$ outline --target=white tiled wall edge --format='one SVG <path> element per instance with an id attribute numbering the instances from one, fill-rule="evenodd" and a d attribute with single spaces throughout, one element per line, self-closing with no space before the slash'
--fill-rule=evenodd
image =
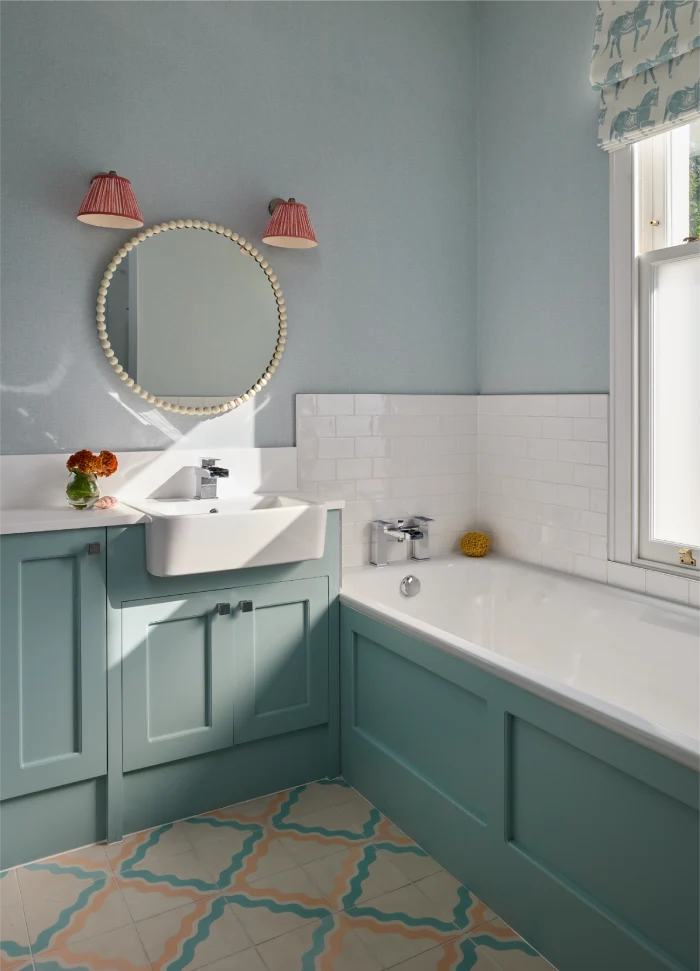
<path id="1" fill-rule="evenodd" d="M 368 562 L 371 520 L 424 515 L 435 518 L 430 547 L 435 555 L 457 549 L 460 536 L 469 528 L 480 528 L 492 535 L 494 551 L 545 567 L 699 607 L 700 581 L 607 561 L 608 395 L 487 395 L 302 394 L 296 396 L 299 487 L 320 499 L 345 498 L 343 525 L 343 561 L 346 567 Z M 391 559 L 404 558 L 404 546 L 388 544 Z"/>
<path id="2" fill-rule="evenodd" d="M 296 396 L 299 489 L 321 499 L 342 498 L 346 501 L 343 517 L 343 564 L 349 566 L 369 562 L 370 522 L 379 518 L 392 519 L 421 515 L 435 519 L 430 538 L 433 554 L 452 551 L 465 531 L 477 525 L 477 396 L 441 395 L 329 394 L 302 394 Z M 388 551 L 390 559 L 400 559 L 406 556 L 405 544 L 389 543 Z"/>
<path id="3" fill-rule="evenodd" d="M 492 534 L 494 549 L 521 560 L 602 581 L 607 580 L 607 395 L 497 395 L 479 397 L 479 520 L 481 528 Z"/>

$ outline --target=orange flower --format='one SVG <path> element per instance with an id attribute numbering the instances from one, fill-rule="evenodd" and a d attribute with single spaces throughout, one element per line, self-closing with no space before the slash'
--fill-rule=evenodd
<path id="1" fill-rule="evenodd" d="M 116 457 L 113 453 L 104 450 L 100 452 L 99 456 L 94 455 L 90 450 L 82 449 L 70 456 L 66 464 L 67 468 L 72 471 L 77 471 L 87 474 L 94 474 L 101 477 L 106 477 L 114 473 L 119 465 Z"/>
<path id="2" fill-rule="evenodd" d="M 96 474 L 106 477 L 111 475 L 118 469 L 118 461 L 115 455 L 109 451 L 104 450 L 100 452 L 99 459 L 101 463 L 101 470 Z"/>

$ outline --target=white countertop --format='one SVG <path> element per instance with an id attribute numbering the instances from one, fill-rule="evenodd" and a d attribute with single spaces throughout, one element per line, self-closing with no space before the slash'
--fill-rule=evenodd
<path id="1" fill-rule="evenodd" d="M 7 509 L 0 510 L 0 535 L 49 531 L 67 530 L 79 528 L 97 528 L 111 526 L 121 526 L 149 522 L 148 515 L 120 501 L 117 506 L 106 509 L 74 510 L 69 505 L 47 508 Z M 345 504 L 343 500 L 330 500 L 319 504 L 329 511 L 343 508 Z M 313 502 L 317 501 L 301 493 L 289 490 L 287 495 Z"/>
<path id="2" fill-rule="evenodd" d="M 109 526 L 121 526 L 145 522 L 149 519 L 145 514 L 120 502 L 117 506 L 106 509 L 74 510 L 70 506 L 51 508 L 15 509 L 0 510 L 0 534 L 28 533 L 35 532 L 65 530 L 80 528 L 97 528 Z"/>

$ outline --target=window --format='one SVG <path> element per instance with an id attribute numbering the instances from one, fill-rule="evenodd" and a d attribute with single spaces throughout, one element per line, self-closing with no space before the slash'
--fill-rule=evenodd
<path id="1" fill-rule="evenodd" d="M 700 122 L 694 122 L 617 151 L 611 157 L 612 181 L 612 224 L 613 424 L 611 557 L 616 560 L 697 576 L 698 566 L 689 560 L 700 560 L 700 242 L 687 239 L 700 236 Z"/>

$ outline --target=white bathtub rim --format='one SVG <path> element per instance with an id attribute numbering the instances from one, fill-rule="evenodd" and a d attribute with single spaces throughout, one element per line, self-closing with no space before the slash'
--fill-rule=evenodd
<path id="1" fill-rule="evenodd" d="M 700 771 L 700 741 L 653 722 L 619 706 L 572 687 L 473 643 L 406 614 L 380 602 L 355 596 L 341 588 L 340 599 L 342 603 L 373 619 L 380 621 L 409 635 L 416 637 L 445 652 L 457 657 L 545 699 L 696 771 Z"/>

